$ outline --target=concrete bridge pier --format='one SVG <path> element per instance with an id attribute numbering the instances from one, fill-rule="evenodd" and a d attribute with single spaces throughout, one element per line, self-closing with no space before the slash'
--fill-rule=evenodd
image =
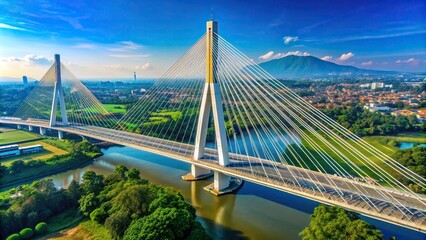
<path id="1" fill-rule="evenodd" d="M 197 165 L 192 164 L 191 167 L 191 172 L 186 175 L 182 176 L 182 179 L 186 181 L 191 181 L 202 180 L 211 177 L 213 174 L 211 170 L 196 166 Z"/>
<path id="2" fill-rule="evenodd" d="M 63 131 L 58 130 L 58 139 L 62 140 L 63 138 Z"/>
<path id="3" fill-rule="evenodd" d="M 46 133 L 46 128 L 40 127 L 40 135 L 45 135 Z"/>
<path id="4" fill-rule="evenodd" d="M 19 124 L 17 124 L 17 129 L 21 130 L 20 129 L 23 127 Z"/>
<path id="5" fill-rule="evenodd" d="M 30 125 L 28 125 L 28 129 L 29 131 L 33 131 L 33 127 Z"/>
<path id="6" fill-rule="evenodd" d="M 218 171 L 214 171 L 214 182 L 203 189 L 217 196 L 223 195 L 229 193 L 235 192 L 236 191 L 242 186 L 243 182 L 241 179 L 233 178 L 225 174 Z"/>
<path id="7" fill-rule="evenodd" d="M 231 179 L 232 178 L 224 174 L 217 171 L 214 171 L 214 190 L 221 191 L 230 187 Z"/>

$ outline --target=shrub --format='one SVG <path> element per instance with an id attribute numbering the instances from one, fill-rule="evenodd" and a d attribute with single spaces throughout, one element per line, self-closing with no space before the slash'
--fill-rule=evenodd
<path id="1" fill-rule="evenodd" d="M 40 234 L 39 235 L 43 234 L 47 232 L 48 228 L 47 224 L 45 222 L 41 222 L 39 223 L 35 226 L 35 230 L 36 234 Z"/>
<path id="2" fill-rule="evenodd" d="M 102 208 L 98 208 L 96 209 L 90 213 L 90 217 L 92 221 L 94 221 L 98 223 L 103 223 L 108 216 L 108 215 Z"/>
<path id="3" fill-rule="evenodd" d="M 19 233 L 19 235 L 22 237 L 20 238 L 26 239 L 30 239 L 33 235 L 34 234 L 32 229 L 30 228 L 26 228 L 22 229 Z"/>
<path id="4" fill-rule="evenodd" d="M 6 238 L 6 240 L 20 240 L 21 238 L 22 237 L 18 234 L 17 233 L 13 234 Z"/>

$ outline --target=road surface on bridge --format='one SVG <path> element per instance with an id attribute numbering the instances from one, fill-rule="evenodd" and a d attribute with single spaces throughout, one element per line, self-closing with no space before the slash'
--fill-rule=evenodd
<path id="1" fill-rule="evenodd" d="M 49 127 L 49 122 L 40 120 L 22 120 L 10 118 L 0 118 L 0 123 L 9 124 L 25 125 L 29 126 L 47 128 L 80 135 L 142 150 L 193 164 L 208 169 L 221 172 L 227 175 L 273 188 L 329 205 L 337 205 L 349 210 L 374 218 L 413 229 L 425 232 L 426 228 L 425 206 L 419 200 L 412 198 L 405 192 L 376 185 L 314 171 L 294 166 L 271 162 L 271 161 L 250 156 L 230 153 L 230 165 L 225 167 L 218 164 L 216 149 L 206 148 L 204 160 L 193 160 L 194 145 L 182 143 L 144 135 L 99 127 L 78 125 L 63 127 Z M 401 206 L 390 204 L 388 199 L 399 202 Z M 251 168 L 255 165 L 261 166 L 262 171 Z M 376 191 L 379 187 L 383 191 Z"/>

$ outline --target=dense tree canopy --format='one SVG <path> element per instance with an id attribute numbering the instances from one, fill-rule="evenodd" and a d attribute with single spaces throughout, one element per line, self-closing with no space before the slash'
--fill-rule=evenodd
<path id="1" fill-rule="evenodd" d="M 25 185 L 14 190 L 17 196 L 0 202 L 0 225 L 2 229 L 0 236 L 3 239 L 12 234 L 21 231 L 21 237 L 18 233 L 19 238 L 30 235 L 29 231 L 35 228 L 37 234 L 45 232 L 45 223 L 39 223 L 67 209 L 78 207 L 82 214 L 89 217 L 93 221 L 103 224 L 113 239 L 166 239 L 210 239 L 198 222 L 195 221 L 195 209 L 174 189 L 161 187 L 150 183 L 146 180 L 140 178 L 138 169 L 128 169 L 123 166 L 118 166 L 112 174 L 106 177 L 99 175 L 92 171 L 86 172 L 83 176 L 83 180 L 81 184 L 75 181 L 71 182 L 68 189 L 57 189 L 54 185 L 52 180 L 45 180 L 37 181 L 30 185 Z M 135 232 L 135 229 L 143 229 L 143 232 Z"/>
<path id="2" fill-rule="evenodd" d="M 376 112 L 370 112 L 359 105 L 357 106 L 340 106 L 324 110 L 324 113 L 335 120 L 342 125 L 350 130 L 358 136 L 375 135 L 386 135 L 395 134 L 401 132 L 414 130 L 417 122 L 417 118 L 415 115 L 405 116 L 395 116 L 388 114 L 383 114 Z"/>
<path id="3" fill-rule="evenodd" d="M 426 178 L 426 147 L 417 146 L 417 147 L 401 150 L 397 151 L 392 158 L 395 159 L 400 163 L 411 170 L 419 175 L 424 178 Z M 404 177 L 400 176 L 398 178 L 406 185 L 415 192 L 422 193 L 426 193 L 426 189 L 420 187 Z"/>
<path id="4" fill-rule="evenodd" d="M 63 189 L 57 189 L 50 178 L 49 180 L 42 180 L 33 182 L 31 185 L 26 185 L 16 188 L 11 193 L 16 195 L 0 202 L 0 223 L 1 229 L 0 234 L 0 238 L 4 239 L 6 237 L 11 234 L 19 231 L 26 227 L 34 228 L 39 221 L 44 221 L 56 214 L 58 214 L 76 204 L 71 201 L 76 201 Z"/>
<path id="5" fill-rule="evenodd" d="M 300 234 L 303 240 L 315 240 L 319 239 L 330 240 L 353 240 L 357 239 L 376 240 L 384 239 L 382 233 L 378 230 L 371 226 L 366 222 L 358 218 L 356 214 L 348 212 L 341 208 L 332 206 L 328 207 L 324 205 L 320 205 L 315 208 L 314 212 L 311 216 L 311 221 L 308 227 L 305 228 Z"/>
<path id="6" fill-rule="evenodd" d="M 94 221 L 104 224 L 111 236 L 115 239 L 185 239 L 190 236 L 200 239 L 210 239 L 203 229 L 195 222 L 195 209 L 188 203 L 183 198 L 177 191 L 171 188 L 164 188 L 149 183 L 145 180 L 140 178 L 138 169 L 129 169 L 123 166 L 117 166 L 114 173 L 105 178 L 90 171 L 83 176 L 82 188 L 84 189 L 84 193 L 80 199 L 80 210 Z M 143 232 L 139 232 L 142 228 Z"/>

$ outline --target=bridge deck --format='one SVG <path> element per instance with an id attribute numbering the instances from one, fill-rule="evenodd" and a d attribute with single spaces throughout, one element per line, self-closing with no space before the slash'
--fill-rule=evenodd
<path id="1" fill-rule="evenodd" d="M 330 205 L 337 205 L 349 210 L 377 219 L 420 231 L 426 232 L 425 199 L 416 199 L 401 191 L 380 186 L 357 181 L 288 165 L 273 163 L 269 160 L 238 154 L 230 154 L 230 165 L 225 167 L 218 165 L 216 150 L 207 148 L 205 152 L 206 159 L 198 160 L 193 160 L 194 145 L 180 143 L 163 139 L 115 130 L 91 126 L 73 126 L 71 127 L 50 127 L 53 129 L 76 134 L 135 148 L 169 157 L 232 176 L 263 185 Z M 31 120 L 4 119 L 0 118 L 0 123 L 28 125 L 37 127 L 50 128 L 47 121 Z M 388 198 L 396 199 L 401 205 L 391 203 Z M 262 171 L 256 170 L 253 165 L 261 166 Z"/>

